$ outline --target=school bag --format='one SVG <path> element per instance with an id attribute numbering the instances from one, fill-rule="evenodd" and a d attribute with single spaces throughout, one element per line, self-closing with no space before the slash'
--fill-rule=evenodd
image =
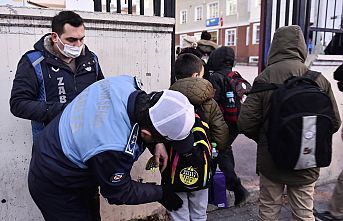
<path id="1" fill-rule="evenodd" d="M 241 105 L 244 101 L 247 93 L 249 92 L 251 88 L 251 84 L 246 80 L 236 71 L 232 71 L 226 74 L 227 81 L 224 85 L 228 88 L 224 88 L 223 92 L 226 93 L 222 96 L 221 102 L 219 102 L 219 106 L 223 114 L 223 116 L 225 120 L 229 125 L 233 125 L 237 123 L 238 118 L 241 106 Z"/>
<path id="2" fill-rule="evenodd" d="M 329 97 L 323 91 L 315 81 L 320 74 L 319 72 L 309 71 L 303 76 L 294 76 L 286 80 L 283 85 L 271 84 L 262 84 L 254 86 L 250 93 L 254 93 L 265 90 L 274 90 L 270 99 L 270 109 L 267 116 L 268 122 L 267 138 L 268 140 L 268 149 L 277 167 L 284 170 L 299 170 L 320 167 L 325 167 L 329 166 L 331 162 L 332 144 L 333 125 L 332 121 L 334 114 L 333 106 Z"/>
<path id="3" fill-rule="evenodd" d="M 187 153 L 178 153 L 174 151 L 172 146 L 166 145 L 169 157 L 167 166 L 165 170 L 162 174 L 162 184 L 167 185 L 172 185 L 174 192 L 190 192 L 208 188 L 209 181 L 211 174 L 211 158 L 212 154 L 211 145 L 208 139 L 209 129 L 208 124 L 204 121 L 203 112 L 198 107 L 195 114 L 195 123 L 192 129 L 192 133 L 194 137 L 194 143 L 193 147 L 191 151 Z"/>

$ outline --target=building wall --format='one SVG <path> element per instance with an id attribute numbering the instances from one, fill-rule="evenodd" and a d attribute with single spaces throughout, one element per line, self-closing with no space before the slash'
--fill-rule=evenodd
<path id="1" fill-rule="evenodd" d="M 236 29 L 236 44 L 231 46 L 236 52 L 237 58 L 237 62 L 241 62 L 248 63 L 251 56 L 258 56 L 258 44 L 253 44 L 252 39 L 253 27 L 253 23 L 259 22 L 260 16 L 260 0 L 241 0 L 237 1 L 237 11 L 231 15 L 227 15 L 227 0 L 185 0 L 183 1 L 177 1 L 176 10 L 176 45 L 180 45 L 180 36 L 187 34 L 188 35 L 198 35 L 204 30 L 211 32 L 218 32 L 218 37 L 216 42 L 220 45 L 225 45 L 226 30 L 231 29 Z M 220 22 L 216 25 L 207 27 L 206 24 L 208 9 L 207 5 L 214 2 L 219 2 L 219 13 L 218 11 L 219 21 L 222 19 L 222 23 Z M 199 21 L 195 21 L 195 9 L 198 5 L 203 7 L 203 20 Z M 181 14 L 182 10 L 187 10 L 187 22 L 184 24 L 180 24 L 181 20 Z M 249 36 L 250 36 L 249 45 L 246 44 L 247 39 L 246 28 L 251 25 Z"/>
<path id="2" fill-rule="evenodd" d="M 18 61 L 25 52 L 32 49 L 34 43 L 50 30 L 50 19 L 59 11 L 51 10 L 20 8 L 4 6 L 0 8 L 0 48 L 1 54 L 0 73 L 0 88 L 2 92 L 0 98 L 3 108 L 0 114 L 0 144 L 1 148 L 0 163 L 0 220 L 38 221 L 43 219 L 29 194 L 27 186 L 27 175 L 31 154 L 32 144 L 30 122 L 13 116 L 9 110 L 9 99 Z M 109 13 L 79 12 L 86 22 L 86 36 L 85 41 L 88 47 L 97 54 L 105 77 L 122 74 L 135 75 L 142 79 L 144 89 L 148 91 L 166 89 L 170 84 L 171 60 L 171 48 L 174 19 L 166 18 L 108 14 Z M 106 221 L 129 220 L 135 218 L 142 218 L 155 213 L 159 213 L 164 211 L 159 203 L 154 203 L 138 206 L 111 206 L 102 199 L 101 206 L 102 220 Z M 145 152 L 143 156 L 135 165 L 131 174 L 133 179 L 143 178 L 145 182 L 159 182 L 159 173 L 152 173 L 143 169 L 150 154 Z"/>

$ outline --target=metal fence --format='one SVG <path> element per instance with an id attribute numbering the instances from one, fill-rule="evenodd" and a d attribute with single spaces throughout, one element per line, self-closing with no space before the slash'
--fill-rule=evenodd
<path id="1" fill-rule="evenodd" d="M 163 0 L 164 2 L 163 15 L 164 17 L 168 17 L 175 18 L 175 16 L 176 0 Z M 175 46 L 175 25 L 174 25 L 172 38 L 171 51 L 172 51 L 171 55 L 171 83 L 173 83 L 175 78 L 174 74 L 175 52 L 174 54 Z M 153 0 L 153 15 L 156 16 L 161 16 L 161 6 L 162 0 Z M 127 11 L 128 15 L 133 13 L 133 4 L 132 0 L 125 0 L 125 3 L 127 3 Z M 101 0 L 93 0 L 94 2 L 94 11 L 102 11 L 102 5 Z M 145 9 L 144 5 L 145 1 L 143 0 L 139 0 L 140 15 L 145 15 Z M 118 13 L 122 13 L 121 0 L 116 0 L 116 12 Z M 106 0 L 106 12 L 110 12 L 110 8 L 111 0 Z"/>
<path id="2" fill-rule="evenodd" d="M 261 32 L 260 55 L 259 69 L 260 71 L 264 69 L 273 33 L 274 33 L 276 29 L 282 26 L 295 25 L 299 25 L 303 31 L 305 39 L 308 45 L 310 53 L 314 53 L 323 54 L 325 49 L 335 35 L 335 33 L 343 33 L 342 27 L 343 17 L 342 19 L 343 4 L 343 0 L 275 0 L 277 1 L 269 0 L 261 0 Z M 343 45 L 343 42 L 339 41 L 338 43 Z"/>

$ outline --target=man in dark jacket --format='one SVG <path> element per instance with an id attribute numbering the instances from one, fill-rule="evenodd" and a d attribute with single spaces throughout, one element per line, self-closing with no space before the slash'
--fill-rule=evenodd
<path id="1" fill-rule="evenodd" d="M 281 170 L 276 166 L 268 149 L 267 133 L 268 121 L 264 119 L 268 113 L 272 91 L 262 91 L 264 92 L 250 94 L 242 105 L 238 121 L 238 127 L 243 134 L 257 142 L 257 168 L 260 178 L 260 197 L 259 216 L 261 220 L 277 220 L 282 206 L 282 197 L 285 186 L 287 189 L 288 201 L 291 207 L 294 220 L 310 220 L 314 221 L 313 210 L 313 196 L 315 183 L 319 175 L 319 168 L 314 168 L 299 170 Z M 303 76 L 308 70 L 304 63 L 307 56 L 307 49 L 303 34 L 299 26 L 288 26 L 279 28 L 275 33 L 273 39 L 269 52 L 266 69 L 254 80 L 254 85 L 260 83 L 270 83 L 281 84 L 287 79 L 293 76 Z M 316 82 L 327 95 L 329 96 L 333 106 L 334 114 L 332 121 L 335 133 L 339 128 L 341 123 L 336 102 L 331 87 L 330 82 L 321 74 L 317 77 Z"/>
<path id="2" fill-rule="evenodd" d="M 53 119 L 80 93 L 91 84 L 99 80 L 104 78 L 95 54 L 89 50 L 87 46 L 83 43 L 85 35 L 85 29 L 83 20 L 79 15 L 71 11 L 63 11 L 52 18 L 52 32 L 45 35 L 34 45 L 34 50 L 26 52 L 19 61 L 11 93 L 10 103 L 11 111 L 15 116 L 22 118 L 31 120 L 33 140 L 37 138 L 40 131 Z M 93 192 L 94 199 L 92 199 L 94 211 L 94 220 L 100 220 L 99 208 L 100 204 L 97 187 Z"/>
<path id="3" fill-rule="evenodd" d="M 11 111 L 15 116 L 26 119 L 32 120 L 32 126 L 33 138 L 57 115 L 81 92 L 92 83 L 104 78 L 102 73 L 96 56 L 87 47 L 84 43 L 85 31 L 84 23 L 81 17 L 77 14 L 71 11 L 62 11 L 52 19 L 52 32 L 45 35 L 33 46 L 35 50 L 26 52 L 19 61 L 12 89 L 10 101 Z"/>
<path id="4" fill-rule="evenodd" d="M 219 104 L 226 100 L 225 95 L 229 88 L 229 83 L 227 77 L 227 73 L 230 73 L 234 64 L 235 59 L 235 55 L 233 49 L 227 46 L 223 46 L 213 51 L 210 56 L 208 61 L 207 66 L 210 72 L 208 79 L 212 84 L 215 90 L 214 98 L 217 102 Z M 222 171 L 226 177 L 227 189 L 234 192 L 235 198 L 235 205 L 239 205 L 245 202 L 250 194 L 248 192 L 241 183 L 240 179 L 237 176 L 234 169 L 235 165 L 234 158 L 232 150 L 232 144 L 238 135 L 237 125 L 226 122 L 229 128 L 229 135 L 228 142 L 229 148 L 219 152 L 218 157 L 219 167 Z"/>
<path id="5" fill-rule="evenodd" d="M 162 187 L 158 185 L 136 182 L 131 179 L 130 172 L 134 163 L 144 151 L 146 146 L 150 146 L 157 165 L 162 163 L 162 168 L 166 166 L 168 156 L 165 147 L 160 143 L 170 143 L 176 151 L 182 153 L 187 152 L 193 147 L 194 139 L 191 130 L 195 122 L 194 108 L 185 96 L 176 91 L 166 90 L 148 94 L 140 89 L 134 78 L 130 76 L 116 76 L 96 82 L 86 89 L 71 102 L 65 109 L 62 114 L 58 115 L 40 134 L 35 143 L 30 164 L 28 183 L 30 194 L 47 221 L 69 221 L 73 220 L 94 221 L 92 214 L 92 207 L 89 203 L 93 195 L 93 189 L 100 186 L 100 191 L 110 204 L 119 204 L 134 205 L 157 201 L 169 210 L 176 210 L 182 206 L 182 200 L 167 186 Z"/>

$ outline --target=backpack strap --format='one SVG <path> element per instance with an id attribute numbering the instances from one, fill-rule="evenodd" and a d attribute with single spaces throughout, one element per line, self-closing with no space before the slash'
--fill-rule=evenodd
<path id="1" fill-rule="evenodd" d="M 36 76 L 38 81 L 39 90 L 37 98 L 36 97 L 37 101 L 46 101 L 46 96 L 44 83 L 44 79 L 42 70 L 40 62 L 44 59 L 44 57 L 41 51 L 32 51 L 26 54 L 26 55 L 30 61 L 35 71 Z M 31 121 L 33 141 L 35 141 L 38 133 L 44 129 L 44 123 L 35 121 Z"/>
<path id="2" fill-rule="evenodd" d="M 99 68 L 99 64 L 98 59 L 95 53 L 93 52 L 91 52 L 95 61 L 96 65 L 95 64 L 96 78 L 98 78 Z"/>
<path id="3" fill-rule="evenodd" d="M 252 88 L 247 94 L 247 95 L 261 92 L 270 90 L 274 90 L 280 87 L 281 85 L 282 84 L 268 83 L 257 83 L 253 84 Z"/>
<path id="4" fill-rule="evenodd" d="M 233 76 L 237 74 L 240 75 L 237 71 L 232 71 L 228 73 L 227 72 L 227 77 L 232 78 L 233 78 Z"/>
<path id="5" fill-rule="evenodd" d="M 26 54 L 30 61 L 35 71 L 36 76 L 38 81 L 39 87 L 39 91 L 37 99 L 39 101 L 46 101 L 46 96 L 44 84 L 44 80 L 41 66 L 40 64 L 44 57 L 41 51 L 33 51 Z"/>
<path id="6" fill-rule="evenodd" d="M 308 78 L 314 81 L 316 80 L 321 73 L 316 71 L 308 70 L 303 76 Z"/>

